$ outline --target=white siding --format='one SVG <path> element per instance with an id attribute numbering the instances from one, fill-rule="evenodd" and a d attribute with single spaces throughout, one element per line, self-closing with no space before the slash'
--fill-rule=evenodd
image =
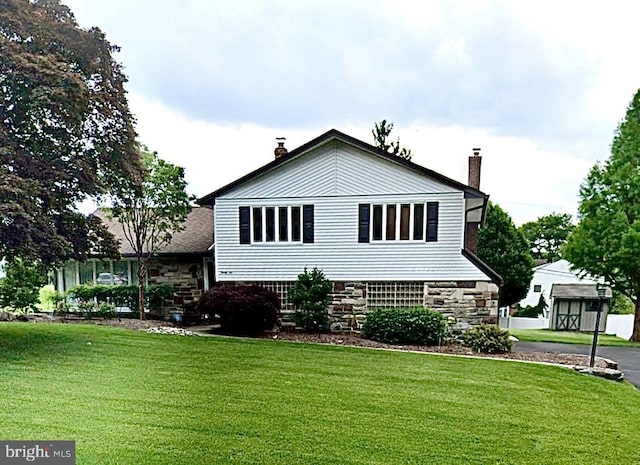
<path id="1" fill-rule="evenodd" d="M 215 205 L 216 269 L 217 279 L 221 281 L 282 281 L 295 280 L 305 267 L 322 269 L 329 279 L 342 281 L 405 280 L 490 280 L 461 254 L 463 233 L 464 199 L 461 190 L 448 193 L 389 195 L 355 195 L 336 197 L 319 196 L 302 199 L 294 197 L 253 200 L 238 198 L 218 198 Z M 410 203 L 439 201 L 439 229 L 437 242 L 410 241 L 358 243 L 358 203 Z M 315 240 L 314 244 L 280 243 L 239 244 L 239 206 L 270 206 L 314 204 Z M 377 174 L 378 180 L 385 180 L 384 189 L 395 184 L 386 182 L 387 176 Z M 256 195 L 260 191 L 247 188 L 244 194 Z M 405 170 L 405 186 L 413 186 Z M 268 191 L 274 181 L 262 187 Z M 325 152 L 320 157 L 327 161 Z M 287 170 L 287 178 L 293 173 Z M 353 181 L 359 177 L 353 173 Z"/>
<path id="2" fill-rule="evenodd" d="M 563 259 L 552 263 L 545 264 L 535 268 L 534 273 L 527 296 L 519 304 L 524 307 L 528 305 L 535 306 L 539 301 L 541 292 L 544 294 L 547 305 L 551 306 L 551 297 L 550 295 L 553 284 L 594 284 L 598 281 L 587 278 L 582 278 L 576 273 L 571 271 L 569 262 Z M 535 292 L 535 286 L 540 286 L 541 291 Z M 545 313 L 546 317 L 549 313 L 549 309 Z"/>
<path id="3" fill-rule="evenodd" d="M 338 141 L 331 141 L 285 163 L 247 183 L 241 185 L 225 194 L 223 198 L 250 199 L 275 198 L 341 196 L 367 195 L 372 193 L 391 194 L 430 193 L 457 193 L 457 189 L 410 170 L 405 167 Z"/>

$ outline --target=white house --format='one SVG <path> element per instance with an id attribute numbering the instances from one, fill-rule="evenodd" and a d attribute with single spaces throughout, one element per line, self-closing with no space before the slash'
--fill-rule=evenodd
<path id="1" fill-rule="evenodd" d="M 555 262 L 543 264 L 535 268 L 529 291 L 525 299 L 520 302 L 520 306 L 535 306 L 539 301 L 541 295 L 543 295 L 547 303 L 548 307 L 543 316 L 549 318 L 552 303 L 551 298 L 551 289 L 554 284 L 596 284 L 596 280 L 588 278 L 582 278 L 575 272 L 571 271 L 571 264 L 566 260 L 562 259 Z"/>
<path id="2" fill-rule="evenodd" d="M 335 319 L 355 315 L 363 318 L 369 308 L 425 305 L 473 323 L 497 316 L 498 286 L 501 278 L 474 255 L 477 227 L 483 220 L 488 197 L 479 190 L 480 160 L 478 149 L 470 159 L 470 178 L 475 187 L 458 182 L 335 130 L 331 130 L 289 153 L 280 141 L 273 160 L 262 167 L 198 200 L 198 204 L 214 208 L 214 248 L 215 278 L 220 283 L 256 283 L 277 291 L 286 307 L 287 290 L 305 268 L 319 267 L 334 284 L 332 315 Z"/>

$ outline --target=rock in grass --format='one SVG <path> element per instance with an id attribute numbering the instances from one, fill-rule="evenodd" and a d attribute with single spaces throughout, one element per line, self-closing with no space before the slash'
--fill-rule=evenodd
<path id="1" fill-rule="evenodd" d="M 573 369 L 580 373 L 589 374 L 595 376 L 601 377 L 607 379 L 621 382 L 624 378 L 624 374 L 620 370 L 608 368 L 589 367 L 579 366 L 574 366 Z"/>
<path id="2" fill-rule="evenodd" d="M 193 336 L 198 336 L 199 334 L 180 328 L 165 326 L 160 327 L 153 327 L 146 330 L 147 333 L 154 334 L 166 334 L 170 335 Z"/>

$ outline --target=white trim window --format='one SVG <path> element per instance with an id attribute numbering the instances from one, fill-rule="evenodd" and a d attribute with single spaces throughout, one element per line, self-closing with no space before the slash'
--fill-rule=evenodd
<path id="1" fill-rule="evenodd" d="M 358 242 L 362 243 L 379 242 L 394 242 L 415 241 L 438 242 L 438 226 L 439 206 L 438 202 L 427 202 L 425 203 L 391 203 L 369 204 L 358 204 Z"/>
<path id="2" fill-rule="evenodd" d="M 293 206 L 239 206 L 239 244 L 300 243 L 314 243 L 314 205 L 295 205 Z"/>

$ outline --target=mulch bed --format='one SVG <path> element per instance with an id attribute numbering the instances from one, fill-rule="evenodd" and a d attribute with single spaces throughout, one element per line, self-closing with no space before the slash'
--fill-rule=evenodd
<path id="1" fill-rule="evenodd" d="M 331 333 L 312 334 L 295 331 L 282 331 L 277 333 L 263 334 L 260 338 L 282 341 L 323 344 L 393 350 L 433 353 L 462 356 L 471 356 L 541 363 L 545 363 L 572 366 L 587 366 L 589 362 L 589 357 L 585 355 L 571 354 L 562 354 L 547 352 L 513 352 L 501 354 L 491 354 L 477 353 L 467 347 L 457 344 L 437 346 L 401 345 L 386 344 L 365 339 L 354 333 L 339 334 Z M 114 326 L 134 330 L 145 331 L 151 327 L 171 326 L 170 322 L 159 320 L 119 319 L 107 320 L 95 319 L 89 320 L 68 318 L 64 320 L 57 317 L 48 317 L 46 318 L 37 318 L 36 321 L 59 322 L 69 324 L 89 324 Z M 608 360 L 596 357 L 596 367 L 606 368 L 610 366 Z M 188 329 L 198 331 L 197 327 Z M 201 334 L 213 334 L 210 332 L 205 332 Z"/>
<path id="2" fill-rule="evenodd" d="M 556 364 L 570 366 L 586 366 L 589 362 L 589 357 L 585 355 L 573 354 L 562 354 L 547 352 L 514 352 L 499 354 L 492 354 L 478 353 L 467 347 L 459 344 L 438 346 L 402 345 L 395 345 L 382 343 L 365 339 L 356 334 L 313 334 L 294 332 L 281 332 L 274 335 L 262 337 L 278 340 L 309 343 L 325 344 L 382 349 L 432 353 L 463 356 L 472 356 L 499 359 L 516 360 L 530 362 Z M 608 360 L 596 357 L 596 366 L 604 368 L 609 367 Z"/>

